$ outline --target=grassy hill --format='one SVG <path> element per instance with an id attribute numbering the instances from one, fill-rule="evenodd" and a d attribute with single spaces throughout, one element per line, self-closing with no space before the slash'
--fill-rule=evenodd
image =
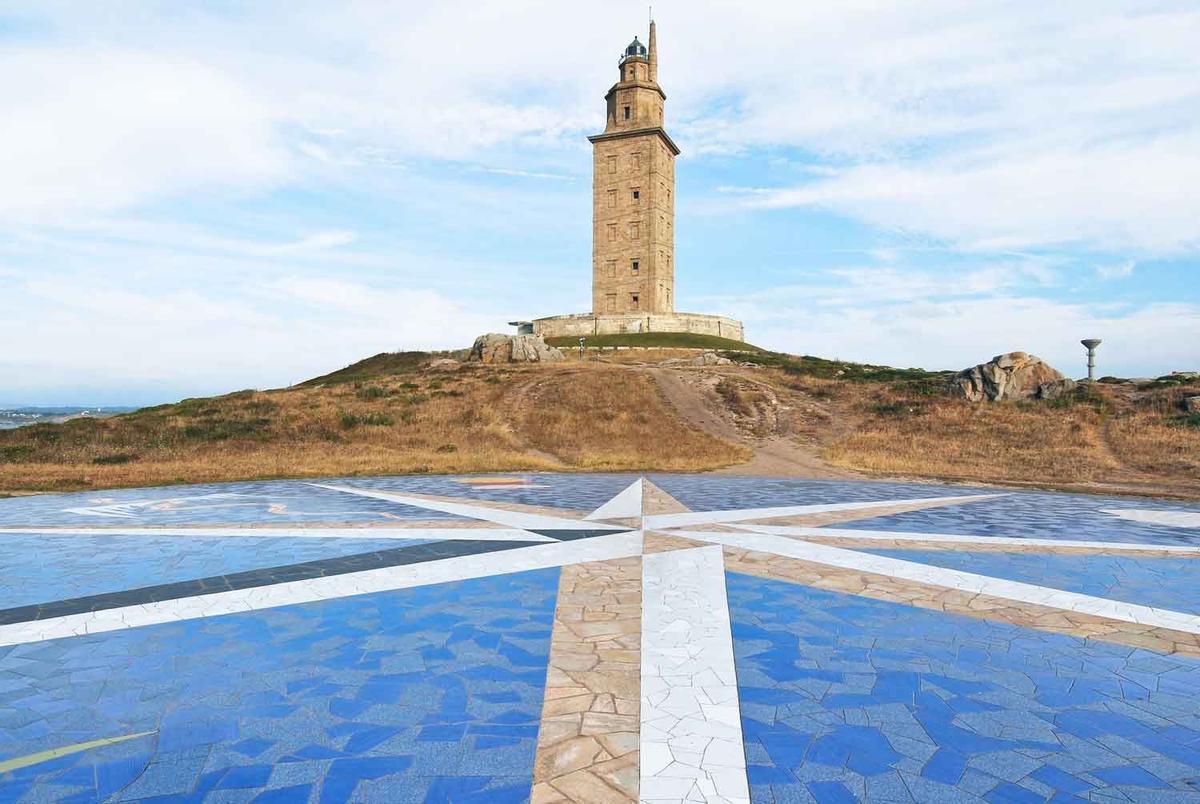
<path id="1" fill-rule="evenodd" d="M 742 365 L 714 368 L 657 366 L 665 350 L 638 352 L 636 363 L 615 362 L 624 353 L 554 364 L 526 366 L 463 365 L 455 371 L 430 369 L 431 353 L 383 353 L 286 389 L 242 391 L 148 408 L 107 419 L 83 419 L 0 431 L 0 494 L 261 478 L 445 472 L 639 470 L 700 471 L 738 464 L 754 456 L 764 439 L 783 439 L 828 465 L 872 475 L 1131 491 L 1200 497 L 1200 415 L 1185 413 L 1183 399 L 1200 393 L 1197 383 L 1104 384 L 1052 403 L 971 404 L 944 394 L 946 374 L 760 351 L 731 353 Z M 691 401 L 671 395 L 685 385 Z M 714 420 L 729 426 L 714 434 Z"/>

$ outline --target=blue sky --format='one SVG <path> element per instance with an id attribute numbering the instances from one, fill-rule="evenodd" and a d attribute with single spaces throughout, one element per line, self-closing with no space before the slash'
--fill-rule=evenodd
<path id="1" fill-rule="evenodd" d="M 513 319 L 589 309 L 590 157 L 586 136 L 603 126 L 603 98 L 624 45 L 647 27 L 644 4 L 417 3 L 108 4 L 0 3 L 0 339 L 0 404 L 143 404 L 240 388 L 281 386 L 385 350 L 459 347 Z M 1084 370 L 1080 337 L 1101 337 L 1100 371 L 1139 377 L 1200 365 L 1200 2 L 946 2 L 905 3 L 655 3 L 669 130 L 685 151 L 677 166 L 677 304 L 680 309 L 738 315 L 754 343 L 789 351 L 904 366 L 960 368 L 1016 348 L 1039 354 L 1075 376 Z"/>

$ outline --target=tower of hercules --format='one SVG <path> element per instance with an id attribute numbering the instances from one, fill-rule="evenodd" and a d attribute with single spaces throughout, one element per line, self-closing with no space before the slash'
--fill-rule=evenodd
<path id="1" fill-rule="evenodd" d="M 743 341 L 745 332 L 741 322 L 724 316 L 675 311 L 675 158 L 681 152 L 664 129 L 665 94 L 658 83 L 657 25 L 651 20 L 647 47 L 635 37 L 622 53 L 618 63 L 618 79 L 605 94 L 606 120 L 603 132 L 588 138 L 593 146 L 592 303 L 591 312 L 543 317 L 515 323 L 547 338 L 558 338 L 655 333 L 690 333 Z"/>
<path id="2" fill-rule="evenodd" d="M 680 150 L 663 129 L 665 95 L 657 81 L 656 25 L 651 21 L 648 49 L 635 38 L 619 60 L 619 79 L 606 94 L 606 125 L 603 133 L 588 138 L 593 145 L 593 311 L 597 315 L 624 313 L 671 313 L 674 309 L 674 161 Z"/>

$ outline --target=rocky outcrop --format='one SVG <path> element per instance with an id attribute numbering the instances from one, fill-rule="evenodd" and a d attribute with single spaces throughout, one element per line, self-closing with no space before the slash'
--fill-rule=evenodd
<path id="1" fill-rule="evenodd" d="M 1053 399 L 1075 389 L 1075 382 L 1035 356 L 1022 352 L 1012 352 L 994 357 L 991 361 L 964 370 L 955 375 L 950 382 L 950 391 L 971 401 L 1000 401 L 1020 399 Z"/>
<path id="2" fill-rule="evenodd" d="M 659 366 L 718 366 L 733 365 L 733 361 L 719 355 L 714 352 L 709 351 L 691 358 L 670 358 L 659 362 Z"/>
<path id="3" fill-rule="evenodd" d="M 490 333 L 478 337 L 473 344 L 468 360 L 473 362 L 496 363 L 556 362 L 566 359 L 560 350 L 545 343 L 541 335 L 510 335 Z"/>
<path id="4" fill-rule="evenodd" d="M 719 355 L 714 352 L 706 352 L 690 360 L 691 365 L 707 366 L 720 365 L 732 365 L 733 361 Z"/>
<path id="5" fill-rule="evenodd" d="M 461 365 L 459 361 L 451 358 L 439 358 L 431 361 L 427 366 L 430 370 L 441 371 L 455 371 L 459 369 Z"/>
<path id="6" fill-rule="evenodd" d="M 1183 399 L 1183 406 L 1186 412 L 1193 414 L 1200 414 L 1200 396 L 1191 396 Z"/>

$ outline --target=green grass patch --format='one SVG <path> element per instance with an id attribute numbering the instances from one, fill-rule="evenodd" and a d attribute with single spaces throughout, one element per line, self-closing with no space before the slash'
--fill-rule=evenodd
<path id="1" fill-rule="evenodd" d="M 26 445 L 6 445 L 0 447 L 0 462 L 13 463 L 19 463 L 29 458 L 33 452 L 33 447 Z"/>
<path id="2" fill-rule="evenodd" d="M 130 453 L 116 453 L 94 457 L 91 462 L 98 465 L 115 465 L 126 464 L 136 460 L 138 455 Z"/>
<path id="3" fill-rule="evenodd" d="M 346 429 L 351 429 L 360 426 L 389 426 L 394 424 L 394 419 L 390 416 L 380 413 L 352 414 L 354 413 L 342 412 L 340 418 L 342 427 Z"/>
<path id="4" fill-rule="evenodd" d="M 433 356 L 427 352 L 409 351 L 411 352 L 381 353 L 357 362 L 336 371 L 300 383 L 301 387 L 366 381 L 382 377 L 408 374 L 416 371 Z"/>
<path id="5" fill-rule="evenodd" d="M 714 336 L 690 333 L 664 333 L 652 332 L 586 336 L 585 347 L 615 347 L 619 346 L 657 348 L 694 348 L 718 350 L 734 350 L 760 352 L 760 348 L 741 341 Z M 545 339 L 548 344 L 561 348 L 578 348 L 579 337 L 564 336 Z"/>
<path id="6" fill-rule="evenodd" d="M 762 351 L 748 355 L 727 355 L 732 359 L 764 366 L 779 368 L 790 374 L 800 376 L 851 381 L 891 383 L 898 389 L 911 394 L 925 396 L 941 393 L 953 372 L 945 371 L 930 372 L 920 368 L 899 368 L 834 360 L 807 355 L 797 356 L 780 353 Z"/>
<path id="7" fill-rule="evenodd" d="M 270 434 L 271 419 L 263 418 L 253 418 L 249 419 L 207 419 L 193 422 L 183 427 L 182 434 L 185 438 L 206 441 L 221 441 L 237 439 L 254 439 L 265 440 Z"/>
<path id="8" fill-rule="evenodd" d="M 357 388 L 356 395 L 359 399 L 368 400 L 375 400 L 385 397 L 389 392 L 383 387 L 375 385 L 368 386 Z"/>

